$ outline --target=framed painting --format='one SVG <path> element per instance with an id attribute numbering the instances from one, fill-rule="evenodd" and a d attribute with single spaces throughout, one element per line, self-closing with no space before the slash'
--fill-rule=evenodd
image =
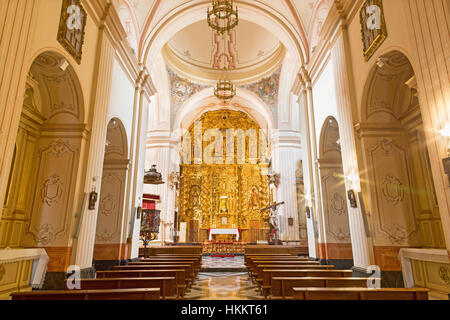
<path id="1" fill-rule="evenodd" d="M 61 14 L 57 40 L 73 57 L 79 65 L 81 63 L 83 43 L 84 45 L 85 30 L 87 15 L 79 0 L 63 0 L 63 2 Z"/>
<path id="2" fill-rule="evenodd" d="M 360 14 L 362 30 L 362 36 L 364 56 L 367 62 L 371 58 L 374 53 L 381 45 L 387 37 L 387 29 L 384 16 L 383 5 L 382 0 L 366 0 L 361 10 Z"/>

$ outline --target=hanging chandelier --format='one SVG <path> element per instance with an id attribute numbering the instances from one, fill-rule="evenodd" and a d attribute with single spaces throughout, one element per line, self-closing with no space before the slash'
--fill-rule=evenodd
<path id="1" fill-rule="evenodd" d="M 238 15 L 238 11 L 237 7 L 233 8 L 233 0 L 213 0 L 212 2 L 213 8 L 207 10 L 207 17 L 208 25 L 213 29 L 217 31 L 222 34 L 229 31 L 233 29 L 238 25 L 239 21 Z"/>
<path id="2" fill-rule="evenodd" d="M 227 102 L 234 98 L 236 94 L 236 89 L 232 81 L 230 80 L 219 80 L 215 88 L 214 93 L 216 97 L 224 102 Z"/>

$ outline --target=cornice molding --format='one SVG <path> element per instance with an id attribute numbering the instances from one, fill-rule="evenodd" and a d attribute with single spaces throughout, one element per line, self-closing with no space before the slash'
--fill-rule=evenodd
<path id="1" fill-rule="evenodd" d="M 87 12 L 99 29 L 105 32 L 119 59 L 125 71 L 132 82 L 134 82 L 135 87 L 140 86 L 147 96 L 150 97 L 154 95 L 157 91 L 155 87 L 148 77 L 145 81 L 139 84 L 142 67 L 135 53 L 128 42 L 126 32 L 122 24 L 117 11 L 111 0 L 81 0 Z"/>
<path id="2" fill-rule="evenodd" d="M 359 9 L 365 0 L 335 0 L 323 25 L 320 35 L 320 40 L 315 50 L 307 67 L 310 74 L 311 78 L 316 78 L 317 74 L 319 74 L 323 68 L 322 67 L 324 61 L 329 58 L 329 53 L 333 46 L 336 40 L 352 21 L 357 16 Z"/>

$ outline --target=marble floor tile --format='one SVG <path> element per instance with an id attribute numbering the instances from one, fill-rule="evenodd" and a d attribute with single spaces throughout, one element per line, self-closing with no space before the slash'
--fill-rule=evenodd
<path id="1" fill-rule="evenodd" d="M 258 290 L 256 284 L 252 283 L 247 273 L 239 273 L 207 272 L 199 274 L 198 279 L 187 294 L 185 299 L 192 300 L 261 300 L 263 299 Z"/>

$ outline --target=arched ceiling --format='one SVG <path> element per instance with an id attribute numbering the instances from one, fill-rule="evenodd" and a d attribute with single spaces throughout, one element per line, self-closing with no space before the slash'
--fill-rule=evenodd
<path id="1" fill-rule="evenodd" d="M 277 11 L 279 15 L 288 21 L 295 30 L 297 30 L 304 42 L 304 47 L 310 47 L 310 43 L 314 36 L 314 33 L 317 26 L 317 19 L 324 21 L 324 7 L 326 7 L 325 11 L 328 11 L 332 4 L 333 0 L 239 0 L 235 0 L 235 4 L 239 7 L 239 3 L 255 4 L 259 3 L 270 7 Z M 143 36 L 151 30 L 168 15 L 179 7 L 190 3 L 194 4 L 204 1 L 198 0 L 113 0 L 113 3 L 119 12 L 121 7 L 126 6 L 130 12 L 128 22 L 133 21 L 134 28 L 137 32 L 139 38 Z M 321 13 L 317 14 L 320 9 Z"/>
<path id="2" fill-rule="evenodd" d="M 205 84 L 214 83 L 220 76 L 224 67 L 228 68 L 227 76 L 238 83 L 246 83 L 258 80 L 273 73 L 282 62 L 284 55 L 284 47 L 277 38 L 267 30 L 249 21 L 241 20 L 237 28 L 228 34 L 222 35 L 212 30 L 205 21 L 199 21 L 188 26 L 176 34 L 166 45 L 163 50 L 163 54 L 168 65 L 178 73 L 189 78 Z"/>
<path id="3" fill-rule="evenodd" d="M 179 32 L 169 41 L 168 46 L 173 53 L 188 63 L 203 68 L 213 68 L 217 55 L 221 53 L 218 47 L 222 47 L 224 41 L 228 41 L 211 30 L 205 21 L 200 21 L 189 26 Z M 236 29 L 236 37 L 232 54 L 235 60 L 235 68 L 244 68 L 259 63 L 274 54 L 280 48 L 280 42 L 271 33 L 259 26 L 250 22 L 241 20 Z"/>

